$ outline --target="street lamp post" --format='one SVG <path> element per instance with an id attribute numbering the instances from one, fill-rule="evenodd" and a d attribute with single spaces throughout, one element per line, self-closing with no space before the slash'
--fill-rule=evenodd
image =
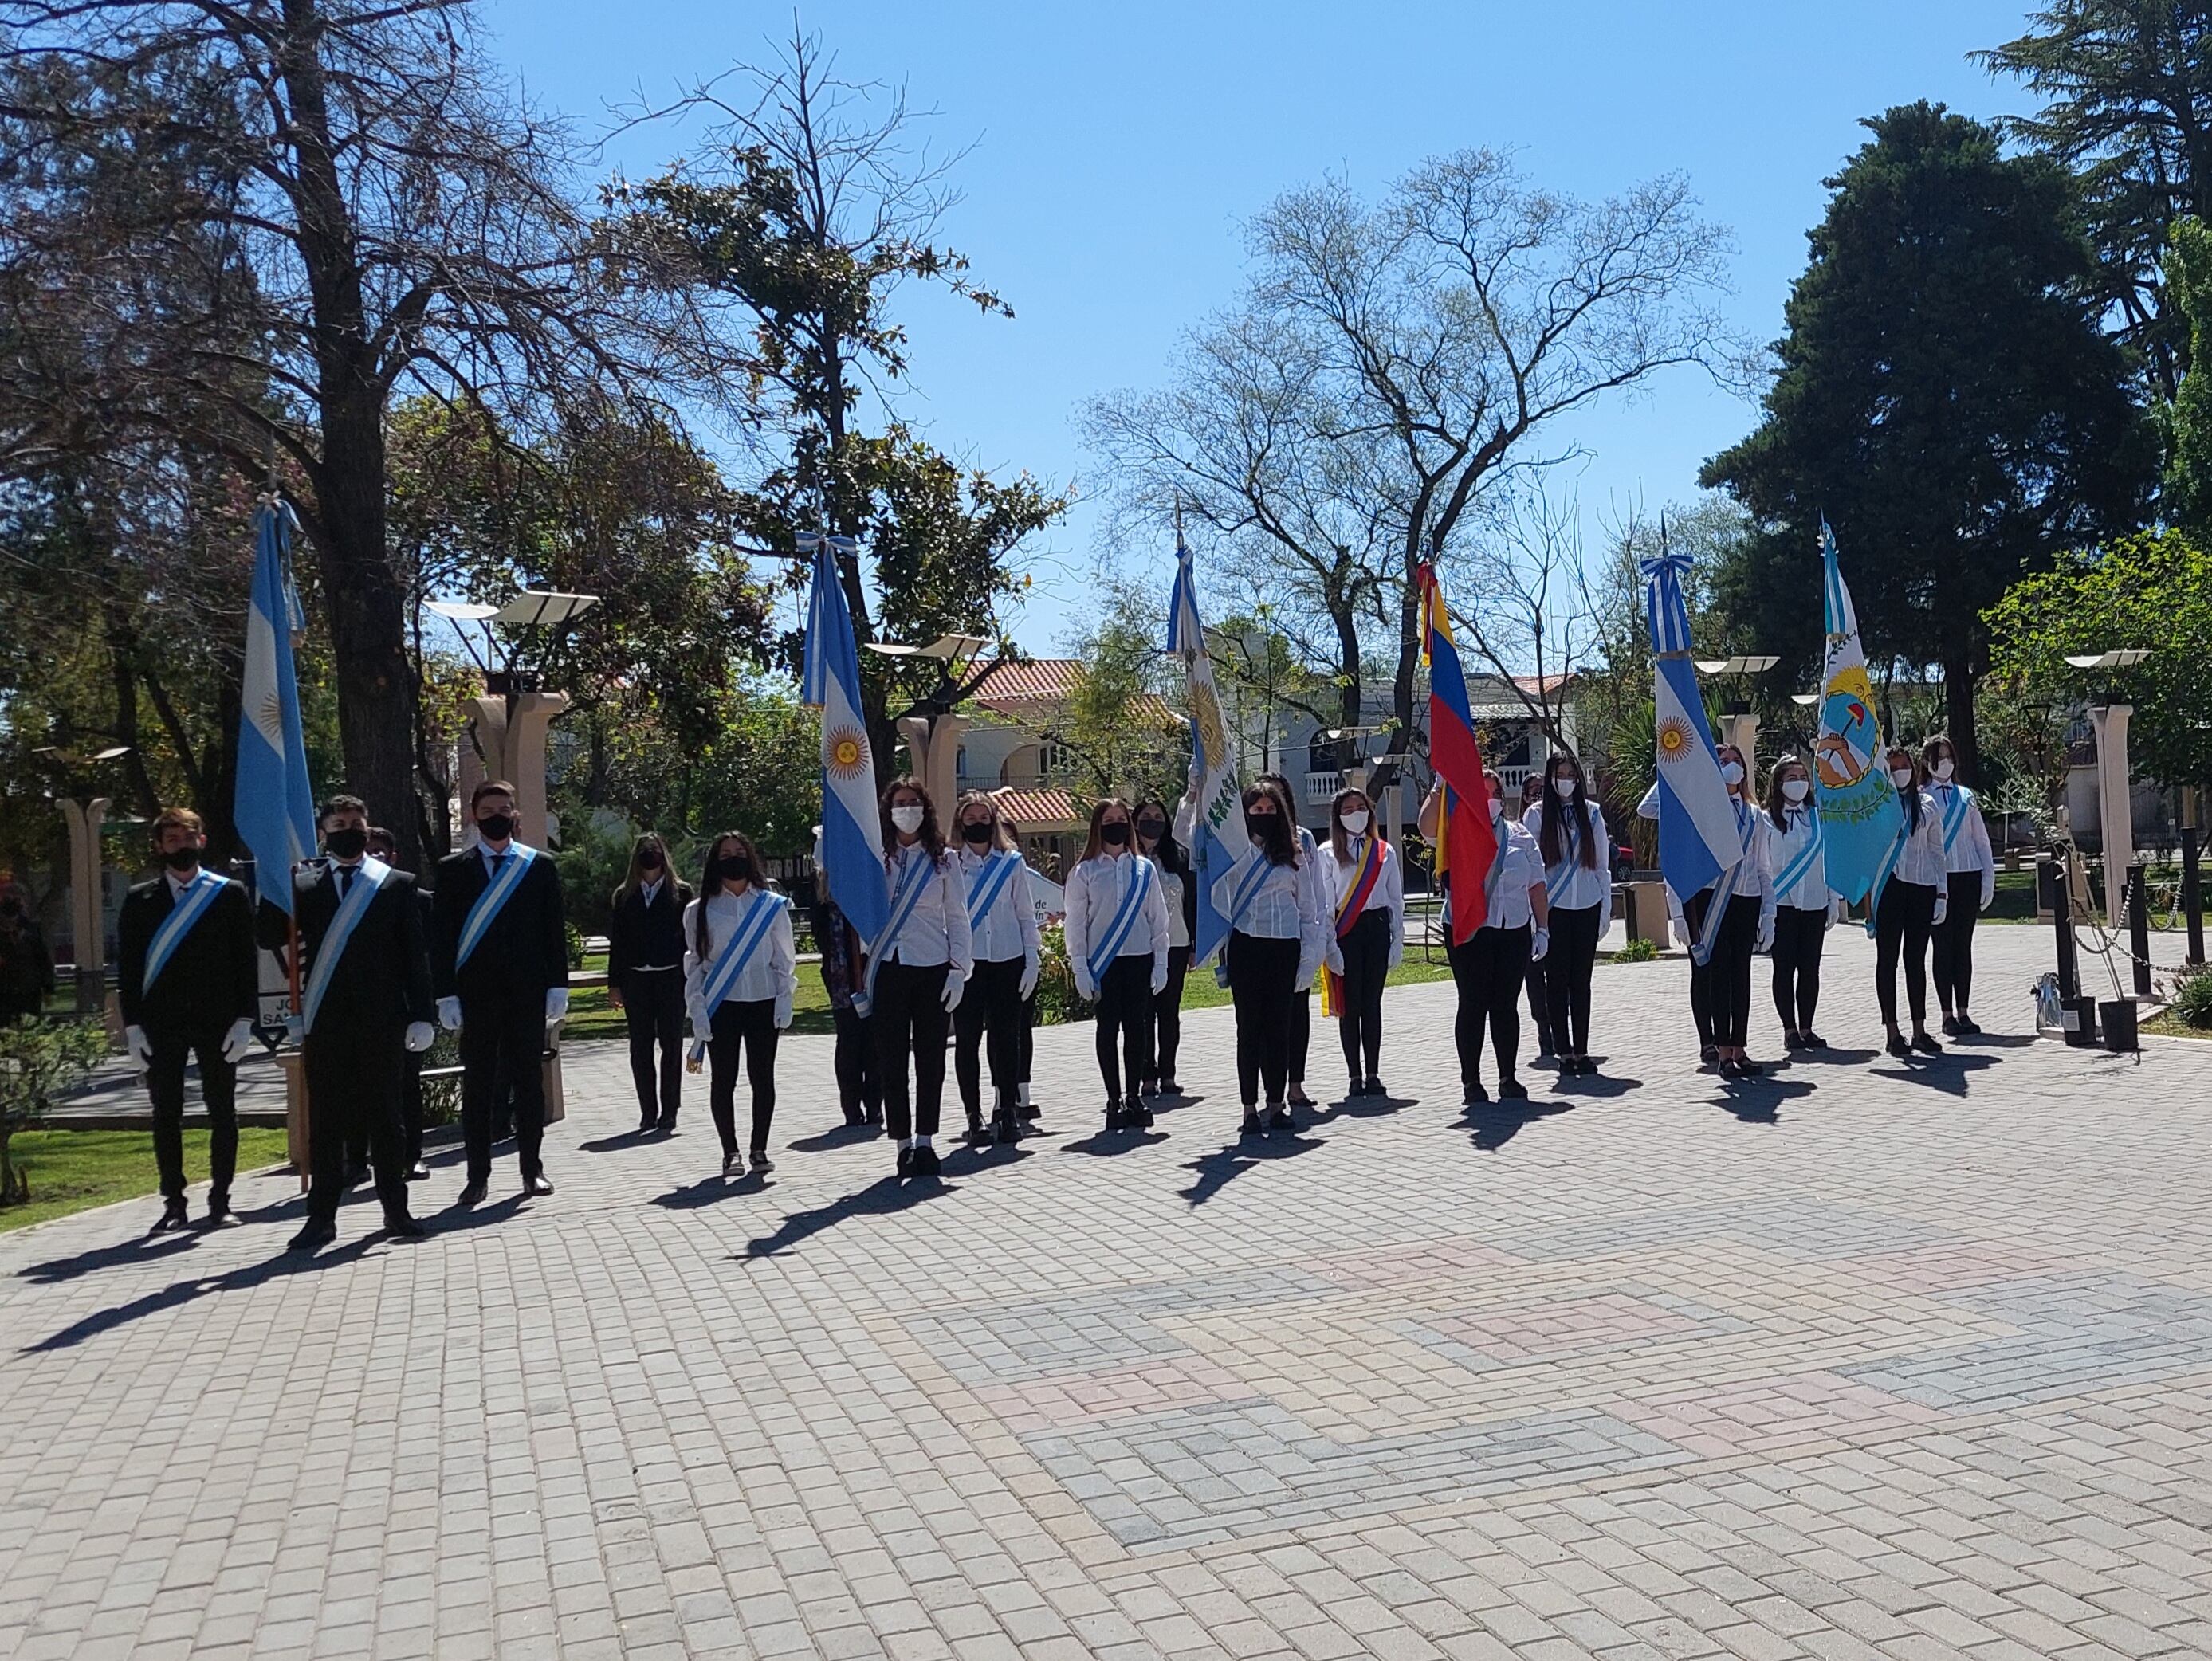
<path id="1" fill-rule="evenodd" d="M 53 797 L 64 815 L 70 843 L 70 921 L 74 958 L 74 1000 L 78 1015 L 89 1015 L 102 1009 L 105 993 L 105 910 L 100 840 L 111 797 L 82 793 Z M 74 755 L 57 746 L 41 746 L 33 751 L 61 772 L 76 774 L 87 785 L 92 771 L 130 753 L 131 746 L 112 746 L 90 755 Z"/>
<path id="2" fill-rule="evenodd" d="M 963 682 L 955 671 L 956 663 L 969 662 L 990 642 L 986 636 L 948 633 L 925 645 L 870 641 L 867 650 L 893 659 L 933 661 L 939 665 L 939 683 L 915 701 L 894 723 L 908 749 L 915 776 L 942 812 L 949 813 L 958 795 L 957 760 L 962 739 L 970 725 L 967 718 L 954 712 L 957 703 L 975 692 L 1000 666 L 994 664 L 980 676 Z"/>
<path id="3" fill-rule="evenodd" d="M 599 604 L 597 595 L 526 590 L 501 606 L 457 602 L 429 602 L 428 609 L 457 625 L 472 622 L 482 625 L 486 649 L 479 653 L 464 633 L 460 638 L 484 675 L 485 693 L 469 701 L 476 747 L 462 747 L 460 781 L 465 797 L 480 775 L 477 752 L 492 776 L 507 780 L 515 787 L 516 834 L 530 846 L 544 846 L 548 834 L 546 751 L 550 725 L 572 705 L 570 694 L 544 690 L 535 674 L 514 668 L 513 651 L 500 654 L 492 631 L 495 624 L 530 633 L 542 627 L 563 626 Z"/>
<path id="4" fill-rule="evenodd" d="M 1747 776 L 1743 785 L 1747 800 L 1756 795 L 1758 770 L 1757 743 L 1759 718 L 1748 698 L 1739 694 L 1729 698 L 1723 706 L 1723 729 L 1721 741 L 1733 745 L 1744 756 Z M 1780 661 L 1777 654 L 1739 655 L 1721 660 L 1695 660 L 1695 666 L 1702 674 L 1715 677 L 1747 676 L 1771 670 Z"/>
<path id="5" fill-rule="evenodd" d="M 2096 746 L 2100 816 L 2105 877 L 2105 909 L 2107 926 L 2117 931 L 2124 920 L 2124 894 L 2129 873 L 2136 862 L 2132 825 L 2130 770 L 2128 757 L 2128 733 L 2133 706 L 2108 696 L 2105 703 L 2089 710 Z M 2070 667 L 2087 672 L 2124 670 L 2142 664 L 2149 655 L 2147 650 L 2129 648 L 2065 658 Z"/>

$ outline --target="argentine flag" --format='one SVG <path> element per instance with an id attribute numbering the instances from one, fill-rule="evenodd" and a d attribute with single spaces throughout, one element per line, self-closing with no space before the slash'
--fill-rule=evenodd
<path id="1" fill-rule="evenodd" d="M 1655 658 L 1656 776 L 1660 803 L 1659 855 L 1662 877 L 1679 900 L 1686 900 L 1711 884 L 1744 857 L 1733 806 L 1719 769 L 1715 744 L 1689 658 L 1689 629 L 1680 579 L 1692 563 L 1687 555 L 1670 553 L 1640 562 L 1647 584 L 1647 614 Z"/>
<path id="2" fill-rule="evenodd" d="M 314 853 L 317 817 L 307 774 L 292 642 L 303 621 L 289 570 L 292 512 L 280 500 L 270 500 L 258 513 L 256 558 L 251 591 L 243 670 L 234 818 L 241 839 L 255 859 L 258 896 L 289 914 L 292 908 L 291 867 Z"/>
<path id="3" fill-rule="evenodd" d="M 1187 676 L 1187 703 L 1193 753 L 1192 774 L 1198 786 L 1189 854 L 1196 884 L 1196 924 L 1193 943 L 1193 961 L 1203 965 L 1227 941 L 1231 923 L 1212 903 L 1213 885 L 1248 850 L 1239 786 L 1197 606 L 1193 555 L 1178 534 L 1176 576 L 1170 611 L 1167 650 L 1182 658 Z"/>
<path id="4" fill-rule="evenodd" d="M 820 711 L 823 862 L 833 900 L 871 950 L 889 920 L 889 898 L 873 759 L 862 707 L 854 632 L 835 563 L 836 554 L 855 547 L 852 538 L 801 534 L 799 549 L 814 552 L 813 573 L 805 645 L 802 699 Z"/>

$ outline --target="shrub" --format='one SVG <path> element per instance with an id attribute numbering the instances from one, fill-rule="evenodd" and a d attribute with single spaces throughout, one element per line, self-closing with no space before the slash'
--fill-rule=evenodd
<path id="1" fill-rule="evenodd" d="M 1059 922 L 1046 924 L 1042 931 L 1041 963 L 1036 1002 L 1036 1021 L 1040 1026 L 1092 1019 L 1095 1006 L 1081 997 L 1076 988 L 1073 970 L 1066 955 L 1063 927 Z"/>
<path id="2" fill-rule="evenodd" d="M 1620 963 L 1635 963 L 1654 961 L 1661 956 L 1658 947 L 1652 942 L 1643 938 L 1631 938 L 1613 955 L 1613 961 Z"/>
<path id="3" fill-rule="evenodd" d="M 2177 981 L 2171 1006 L 2172 1012 L 2185 1025 L 2197 1029 L 2212 1029 L 2212 969 L 2201 969 Z"/>
<path id="4" fill-rule="evenodd" d="M 44 1117 L 60 1088 L 94 1066 L 107 1052 L 106 1031 L 97 1021 L 22 1019 L 0 1028 L 0 1205 L 24 1203 L 30 1197 L 27 1174 L 12 1164 L 9 1148 L 14 1133 L 34 1127 Z"/>

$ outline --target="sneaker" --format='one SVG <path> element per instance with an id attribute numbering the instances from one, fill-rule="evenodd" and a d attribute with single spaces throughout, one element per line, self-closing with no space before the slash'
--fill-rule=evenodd
<path id="1" fill-rule="evenodd" d="M 1528 1099 L 1528 1090 L 1514 1076 L 1501 1077 L 1498 1088 L 1499 1100 Z"/>
<path id="2" fill-rule="evenodd" d="M 163 1212 L 149 1232 L 158 1234 L 170 1232 L 186 1226 L 189 1221 L 188 1211 L 185 1200 L 180 1196 L 165 1202 Z"/>
<path id="3" fill-rule="evenodd" d="M 312 1251 L 335 1241 L 337 1235 L 334 1223 L 313 1219 L 288 1242 L 288 1250 L 297 1252 Z"/>
<path id="4" fill-rule="evenodd" d="M 1932 1056 L 1944 1053 L 1943 1046 L 1935 1038 L 1923 1030 L 1915 1034 L 1911 1044 L 1911 1049 Z"/>
<path id="5" fill-rule="evenodd" d="M 742 1168 L 742 1161 L 738 1149 L 729 1147 L 724 1150 L 720 1171 L 722 1175 L 726 1177 Z"/>
<path id="6" fill-rule="evenodd" d="M 1163 1096 L 1180 1098 L 1184 1094 L 1177 1080 L 1171 1076 L 1166 1076 L 1160 1081 L 1158 1094 Z"/>
<path id="7" fill-rule="evenodd" d="M 431 1173 L 428 1167 L 422 1161 L 417 1160 L 410 1165 L 406 1173 L 406 1181 L 412 1182 L 427 1180 Z"/>
<path id="8" fill-rule="evenodd" d="M 486 1198 L 488 1191 L 488 1181 L 478 1179 L 468 1182 L 458 1197 L 456 1203 L 462 1208 L 472 1207 L 481 1203 Z"/>
<path id="9" fill-rule="evenodd" d="M 1912 1052 L 1911 1046 L 1901 1034 L 1893 1034 L 1887 1040 L 1884 1047 L 1888 1054 L 1895 1058 L 1908 1058 Z"/>
<path id="10" fill-rule="evenodd" d="M 1942 1016 L 1940 1024 L 1942 1031 L 1948 1035 L 1957 1035 L 1962 1029 L 1957 1017 L 1947 1010 Z"/>
<path id="11" fill-rule="evenodd" d="M 427 1239 L 429 1232 L 427 1227 L 404 1212 L 386 1215 L 381 1231 L 387 1239 L 410 1241 Z"/>
<path id="12" fill-rule="evenodd" d="M 1267 1129 L 1271 1131 L 1295 1132 L 1296 1124 L 1291 1108 L 1295 1103 L 1294 1098 L 1292 1102 L 1274 1105 L 1271 1107 L 1267 1121 Z"/>
<path id="13" fill-rule="evenodd" d="M 1294 1082 L 1290 1086 L 1286 1099 L 1286 1105 L 1294 1107 L 1311 1107 L 1316 1105 L 1311 1097 L 1306 1093 L 1302 1081 Z"/>
<path id="14" fill-rule="evenodd" d="M 1020 1134 L 1020 1124 L 1015 1110 L 1003 1107 L 994 1118 L 993 1128 L 995 1139 L 1000 1145 L 1012 1145 L 1018 1141 Z"/>
<path id="15" fill-rule="evenodd" d="M 1785 1034 L 1784 1040 L 1785 1049 L 1790 1051 L 1797 1051 L 1806 1047 L 1806 1041 L 1800 1033 L 1788 1030 Z"/>
<path id="16" fill-rule="evenodd" d="M 1109 1098 L 1104 1108 L 1104 1124 L 1106 1131 L 1112 1131 L 1125 1128 L 1127 1122 L 1123 1105 L 1118 1099 Z"/>
<path id="17" fill-rule="evenodd" d="M 915 1178 L 933 1177 L 939 1174 L 941 1168 L 939 1158 L 933 1147 L 929 1145 L 918 1145 L 913 1149 L 908 1168 L 908 1175 Z"/>
<path id="18" fill-rule="evenodd" d="M 1491 1097 L 1480 1080 L 1467 1083 L 1463 1090 L 1463 1105 L 1470 1107 L 1487 1104 L 1491 1101 Z"/>
<path id="19" fill-rule="evenodd" d="M 1717 1069 L 1719 1059 L 1717 1046 L 1707 1045 L 1700 1049 L 1700 1070 L 1710 1071 Z"/>
<path id="20" fill-rule="evenodd" d="M 1261 1133 L 1263 1128 L 1256 1107 L 1248 1103 L 1243 1109 L 1240 1130 L 1242 1134 L 1249 1135 Z"/>
<path id="21" fill-rule="evenodd" d="M 1364 1094 L 1370 1097 L 1387 1097 L 1388 1092 L 1383 1083 L 1378 1077 L 1371 1076 L 1365 1081 Z"/>
<path id="22" fill-rule="evenodd" d="M 1957 1018 L 1957 1031 L 1961 1035 L 1970 1035 L 1979 1034 L 1983 1029 L 1968 1016 L 1962 1013 Z"/>
<path id="23" fill-rule="evenodd" d="M 659 1122 L 657 1115 L 649 1113 L 641 1116 L 635 1131 L 636 1136 L 643 1136 L 652 1134 L 658 1127 Z"/>
<path id="24" fill-rule="evenodd" d="M 238 1220 L 227 1196 L 210 1195 L 207 1205 L 206 1222 L 210 1228 L 220 1228 L 236 1223 Z"/>
<path id="25" fill-rule="evenodd" d="M 1809 1050 L 1824 1050 L 1830 1047 L 1826 1040 L 1814 1031 L 1808 1029 L 1801 1034 L 1803 1046 Z"/>
<path id="26" fill-rule="evenodd" d="M 755 1174 L 765 1173 L 774 1169 L 773 1161 L 766 1149 L 752 1149 L 748 1157 L 748 1163 L 750 1172 Z"/>
<path id="27" fill-rule="evenodd" d="M 965 1137 L 970 1146 L 986 1145 L 993 1139 L 991 1132 L 986 1129 L 979 1113 L 969 1118 Z"/>

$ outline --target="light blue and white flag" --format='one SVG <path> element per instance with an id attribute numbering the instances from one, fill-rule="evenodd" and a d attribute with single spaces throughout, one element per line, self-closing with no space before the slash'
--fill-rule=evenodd
<path id="1" fill-rule="evenodd" d="M 1721 773 L 1714 740 L 1687 654 L 1690 636 L 1681 579 L 1692 565 L 1688 555 L 1669 552 L 1639 562 L 1647 583 L 1647 613 L 1655 658 L 1656 779 L 1659 795 L 1659 858 L 1663 877 L 1678 899 L 1686 902 L 1742 860 L 1744 851 L 1733 805 Z"/>
<path id="2" fill-rule="evenodd" d="M 292 867 L 316 850 L 316 813 L 307 773 L 294 658 L 294 639 L 301 618 L 289 571 L 290 534 L 295 524 L 289 506 L 278 500 L 264 504 L 257 517 L 257 548 L 246 629 L 234 817 L 241 839 L 255 858 L 258 896 L 290 914 L 293 909 Z"/>
<path id="3" fill-rule="evenodd" d="M 1193 962 L 1204 965 L 1226 943 L 1231 923 L 1212 901 L 1214 883 L 1241 859 L 1249 846 L 1242 814 L 1241 789 L 1215 685 L 1196 600 L 1193 555 L 1178 533 L 1176 575 L 1170 611 L 1166 650 L 1182 658 L 1187 676 L 1187 703 L 1193 753 L 1191 776 L 1198 785 L 1189 853 L 1195 882 L 1196 912 L 1193 945 Z"/>
<path id="4" fill-rule="evenodd" d="M 834 900 L 872 954 L 889 918 L 890 899 L 872 754 L 862 705 L 855 635 L 836 565 L 836 555 L 854 547 L 851 538 L 801 534 L 799 549 L 813 553 L 813 573 L 805 646 L 802 698 L 821 712 L 822 860 Z"/>
<path id="5" fill-rule="evenodd" d="M 1815 797 L 1824 834 L 1827 886 L 1853 904 L 1869 894 L 1895 847 L 1904 821 L 1899 797 L 1882 763 L 1883 743 L 1852 600 L 1841 575 L 1835 539 L 1824 520 L 1820 528 L 1826 644 L 1822 695 L 1813 761 Z"/>

